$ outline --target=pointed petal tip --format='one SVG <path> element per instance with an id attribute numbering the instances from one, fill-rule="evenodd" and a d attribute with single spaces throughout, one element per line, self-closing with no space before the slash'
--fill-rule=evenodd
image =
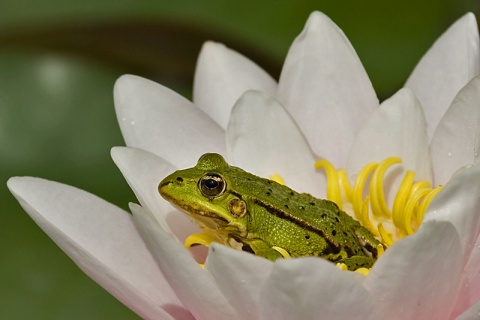
<path id="1" fill-rule="evenodd" d="M 201 56 L 208 54 L 214 54 L 218 52 L 220 50 L 225 50 L 227 47 L 222 43 L 214 41 L 208 40 L 203 43 L 199 54 L 199 60 Z"/>
<path id="2" fill-rule="evenodd" d="M 23 198 L 23 192 L 25 187 L 33 183 L 40 181 L 44 181 L 49 182 L 48 180 L 40 178 L 27 176 L 16 176 L 14 177 L 10 177 L 7 181 L 6 185 L 10 192 L 14 195 L 17 200 L 20 200 L 20 198 Z"/>
<path id="3" fill-rule="evenodd" d="M 7 187 L 14 197 L 18 200 L 21 200 L 19 199 L 20 195 L 20 190 L 23 183 L 25 177 L 10 177 L 7 181 L 6 183 Z"/>
<path id="4" fill-rule="evenodd" d="M 276 81 L 266 72 L 255 63 L 238 52 L 229 48 L 222 43 L 212 42 L 205 42 L 198 57 L 194 80 L 193 100 L 196 106 L 200 108 L 225 129 L 227 125 L 231 109 L 236 101 L 246 90 L 253 89 L 264 91 L 270 94 L 274 94 L 276 87 Z"/>
<path id="5" fill-rule="evenodd" d="M 134 82 L 139 79 L 143 79 L 140 77 L 135 75 L 129 74 L 124 74 L 117 78 L 117 79 L 114 84 L 114 94 L 118 94 L 117 93 L 122 91 L 125 87 L 127 87 L 133 82 Z"/>
<path id="6" fill-rule="evenodd" d="M 315 28 L 319 27 L 323 24 L 327 23 L 331 23 L 333 22 L 327 15 L 320 11 L 313 11 L 309 16 L 306 23 L 306 26 L 310 28 Z"/>
<path id="7" fill-rule="evenodd" d="M 452 24 L 433 44 L 420 60 L 407 80 L 405 85 L 413 89 L 416 93 L 424 108 L 428 124 L 427 128 L 429 137 L 431 139 L 438 124 L 457 93 L 465 84 L 478 74 L 480 69 L 479 54 L 480 50 L 478 28 L 475 16 L 471 13 L 467 13 Z"/>
<path id="8" fill-rule="evenodd" d="M 307 37 L 311 33 L 315 33 L 320 32 L 324 33 L 339 32 L 346 40 L 346 37 L 341 29 L 337 25 L 334 21 L 325 14 L 319 11 L 313 11 L 309 16 L 305 24 L 304 28 L 302 32 L 298 37 L 299 38 Z M 353 46 L 352 48 L 350 44 L 350 49 L 351 47 L 353 51 Z"/>
<path id="9" fill-rule="evenodd" d="M 462 16 L 459 20 L 467 20 L 469 24 L 473 24 L 474 27 L 477 28 L 477 21 L 474 13 L 472 12 L 467 12 L 466 14 Z"/>
<path id="10" fill-rule="evenodd" d="M 133 215 L 142 215 L 143 213 L 143 211 L 141 205 L 138 204 L 133 202 L 129 202 L 128 205 L 130 210 Z"/>
<path id="11" fill-rule="evenodd" d="M 125 150 L 123 149 L 127 149 L 129 147 L 121 146 L 115 146 L 110 149 L 110 153 L 111 157 L 116 164 L 116 159 L 118 159 L 119 155 L 120 154 Z"/>

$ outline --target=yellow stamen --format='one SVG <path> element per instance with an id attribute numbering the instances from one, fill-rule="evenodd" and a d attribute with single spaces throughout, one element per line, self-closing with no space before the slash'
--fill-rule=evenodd
<path id="1" fill-rule="evenodd" d="M 269 177 L 269 179 L 283 185 L 285 185 L 285 182 L 281 175 L 277 173 L 274 174 Z"/>
<path id="2" fill-rule="evenodd" d="M 363 191 L 367 180 L 370 175 L 379 165 L 375 163 L 370 163 L 366 165 L 366 166 L 362 168 L 355 180 L 353 189 L 352 198 L 352 202 L 355 215 L 356 218 L 359 219 L 359 216 L 362 210 L 363 204 Z"/>
<path id="3" fill-rule="evenodd" d="M 405 218 L 401 221 L 403 222 L 401 226 L 398 226 L 399 229 L 409 235 L 414 233 L 412 232 L 414 232 L 412 224 L 412 216 L 414 215 L 418 208 L 418 201 L 432 191 L 430 190 L 432 189 L 421 189 L 423 190 L 419 190 L 413 194 L 407 202 L 405 206 Z"/>
<path id="4" fill-rule="evenodd" d="M 290 254 L 284 249 L 280 247 L 274 246 L 271 248 L 278 252 L 282 255 L 282 257 L 287 259 L 291 258 Z"/>
<path id="5" fill-rule="evenodd" d="M 359 215 L 358 219 L 361 225 L 370 231 L 373 235 L 378 236 L 379 234 L 378 230 L 374 227 L 370 219 L 369 218 L 369 201 L 370 197 L 368 195 L 365 199 L 361 212 Z"/>
<path id="6" fill-rule="evenodd" d="M 425 196 L 418 209 L 417 220 L 417 224 L 420 225 L 423 220 L 424 215 L 429 206 L 431 202 L 435 197 L 443 188 L 443 186 L 438 186 L 430 192 L 427 196 Z"/>
<path id="7" fill-rule="evenodd" d="M 330 162 L 326 160 L 322 159 L 323 160 L 318 160 L 315 164 L 315 168 L 318 169 L 323 168 L 326 172 L 328 184 L 327 185 L 327 199 L 334 202 L 338 205 L 341 210 L 342 208 L 342 201 L 340 191 L 340 186 L 341 182 L 340 181 L 338 172 Z"/>
<path id="8" fill-rule="evenodd" d="M 376 248 L 377 250 L 377 258 L 380 258 L 383 254 L 385 249 L 383 245 L 382 244 L 378 244 Z"/>
<path id="9" fill-rule="evenodd" d="M 411 188 L 414 181 L 415 173 L 412 171 L 407 171 L 407 172 L 399 188 L 396 196 L 394 201 L 392 213 L 392 220 L 395 225 L 399 224 L 404 211 L 405 206 L 410 193 Z"/>
<path id="10" fill-rule="evenodd" d="M 369 274 L 370 270 L 369 268 L 359 268 L 354 271 L 358 273 L 359 273 L 365 276 L 367 276 Z"/>
<path id="11" fill-rule="evenodd" d="M 343 271 L 348 271 L 348 268 L 346 264 L 342 263 L 338 263 L 337 262 L 336 267 L 339 269 Z"/>
<path id="12" fill-rule="evenodd" d="M 344 194 L 346 200 L 352 204 L 354 217 L 375 236 L 380 236 L 385 244 L 389 246 L 397 239 L 413 233 L 422 222 L 424 214 L 433 198 L 437 195 L 441 188 L 440 186 L 432 190 L 428 181 L 414 181 L 415 175 L 414 171 L 407 171 L 394 199 L 391 211 L 387 205 L 384 192 L 384 179 L 387 171 L 391 166 L 403 162 L 397 157 L 391 157 L 379 163 L 369 163 L 361 169 L 356 178 L 352 189 L 348 181 L 348 174 L 342 169 L 336 169 L 326 160 L 321 160 L 320 164 L 316 164 L 316 168 L 325 168 L 327 172 L 327 183 L 332 185 L 334 189 L 340 189 L 337 194 Z M 393 225 L 389 229 L 395 233 L 388 232 L 383 225 L 384 223 Z M 365 190 L 368 190 L 368 194 L 364 195 Z M 338 181 L 331 181 L 331 179 L 338 179 Z"/>
<path id="13" fill-rule="evenodd" d="M 203 245 L 207 247 L 212 243 L 210 242 L 215 242 L 216 239 L 210 235 L 205 233 L 197 233 L 189 235 L 186 239 L 185 238 L 184 245 L 186 248 L 190 248 L 197 245 Z"/>
<path id="14" fill-rule="evenodd" d="M 391 213 L 386 203 L 384 194 L 383 181 L 386 172 L 388 168 L 392 165 L 396 163 L 400 163 L 401 159 L 397 157 L 391 157 L 381 162 L 379 166 L 375 171 L 372 176 L 370 187 L 371 203 L 372 210 L 375 216 L 379 216 L 380 214 L 387 218 L 391 218 Z"/>
<path id="15" fill-rule="evenodd" d="M 388 246 L 391 246 L 393 243 L 393 241 L 390 233 L 385 230 L 382 223 L 379 223 L 378 226 L 378 230 L 383 242 Z"/>
<path id="16" fill-rule="evenodd" d="M 340 190 L 344 190 L 345 196 L 347 200 L 347 201 L 351 203 L 353 198 L 353 191 L 345 169 L 340 169 L 342 170 L 338 170 L 339 178 L 339 184 Z"/>

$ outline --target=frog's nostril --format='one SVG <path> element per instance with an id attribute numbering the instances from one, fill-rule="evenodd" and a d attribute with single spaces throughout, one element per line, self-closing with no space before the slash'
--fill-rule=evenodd
<path id="1" fill-rule="evenodd" d="M 181 183 L 182 181 L 183 183 L 183 178 L 182 177 L 178 177 L 177 176 L 176 181 Z"/>

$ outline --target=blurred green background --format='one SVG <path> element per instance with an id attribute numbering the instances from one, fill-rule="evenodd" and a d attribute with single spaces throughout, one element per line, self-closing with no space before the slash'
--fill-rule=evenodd
<path id="1" fill-rule="evenodd" d="M 135 198 L 110 158 L 110 147 L 124 144 L 116 121 L 112 95 L 114 81 L 123 73 L 137 74 L 159 82 L 190 98 L 195 61 L 202 43 L 209 39 L 222 42 L 248 56 L 278 78 L 283 60 L 291 42 L 301 30 L 310 12 L 318 9 L 330 16 L 343 30 L 357 51 L 382 101 L 401 87 L 418 60 L 438 36 L 454 21 L 468 11 L 478 13 L 480 2 L 471 0 L 381 1 L 177 1 L 155 1 L 105 0 L 101 2 L 90 0 L 73 2 L 57 0 L 36 1 L 0 0 L 0 306 L 0 319 L 134 319 L 138 317 L 83 274 L 55 244 L 30 220 L 7 190 L 5 183 L 9 176 L 26 175 L 37 176 L 70 184 L 91 192 L 123 208 Z"/>

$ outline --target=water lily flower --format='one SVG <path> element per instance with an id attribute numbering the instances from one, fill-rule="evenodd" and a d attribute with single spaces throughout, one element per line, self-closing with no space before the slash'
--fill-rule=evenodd
<path id="1" fill-rule="evenodd" d="M 195 76 L 193 103 L 165 87 L 135 76 L 123 76 L 117 81 L 114 92 L 117 115 L 127 146 L 112 149 L 112 157 L 134 191 L 141 205 L 131 204 L 132 215 L 88 193 L 62 184 L 31 177 L 11 178 L 7 185 L 27 212 L 78 265 L 81 269 L 126 305 L 145 319 L 412 319 L 471 319 L 480 312 L 480 166 L 478 162 L 480 111 L 479 43 L 476 21 L 472 13 L 462 17 L 441 36 L 418 64 L 403 89 L 381 104 L 354 50 L 341 30 L 325 15 L 315 11 L 309 18 L 305 28 L 291 46 L 278 83 L 251 61 L 220 44 L 207 42 L 201 51 Z M 390 207 L 407 171 L 415 172 L 415 179 L 445 185 L 429 206 L 416 233 L 392 243 L 366 276 L 340 270 L 328 261 L 312 257 L 271 261 L 214 243 L 210 246 L 203 270 L 196 261 L 206 257 L 204 252 L 189 252 L 179 243 L 199 229 L 159 197 L 157 190 L 158 182 L 177 168 L 191 167 L 204 152 L 216 152 L 224 155 L 230 163 L 264 177 L 279 172 L 290 187 L 324 198 L 328 188 L 324 173 L 311 168 L 318 157 L 327 159 L 336 168 L 345 168 L 351 183 L 366 164 L 394 156 L 400 157 L 403 162 L 384 177 L 385 201 Z"/>

